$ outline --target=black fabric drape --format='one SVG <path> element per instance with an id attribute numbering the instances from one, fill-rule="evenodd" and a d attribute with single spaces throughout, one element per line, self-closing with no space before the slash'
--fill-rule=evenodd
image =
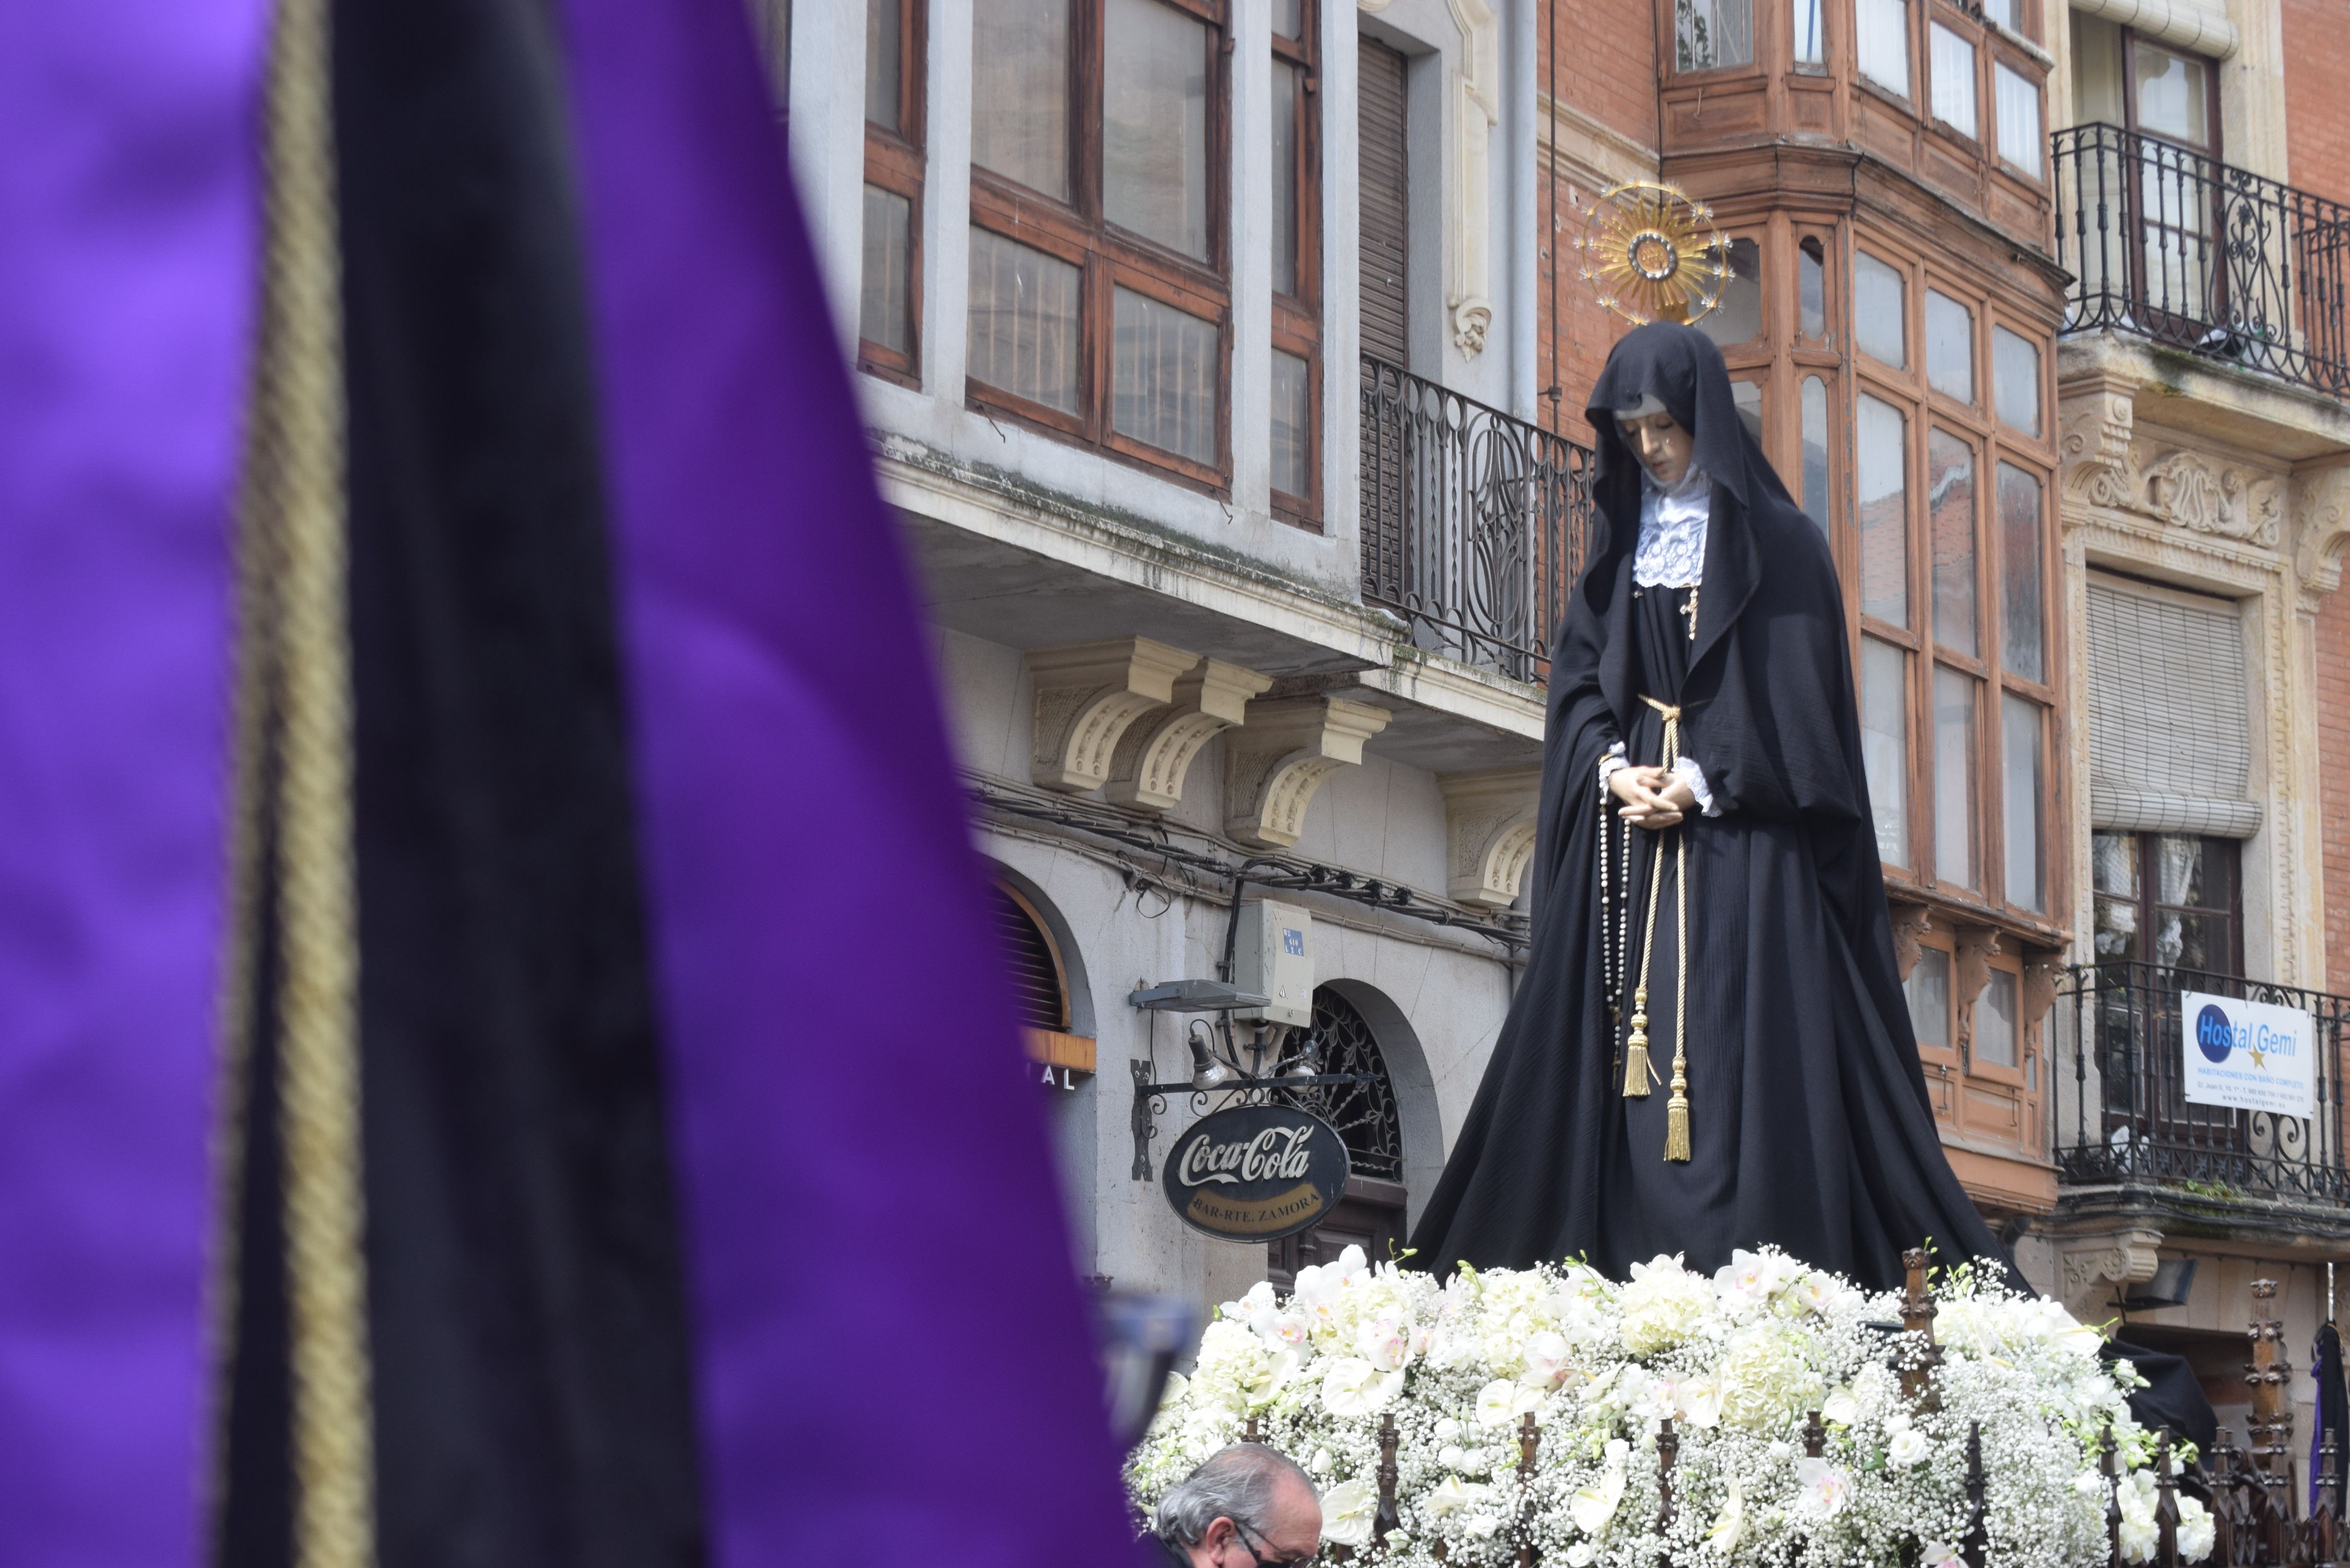
<path id="1" fill-rule="evenodd" d="M 388 1568 L 687 1568 L 704 1560 L 684 1287 L 641 899 L 561 57 L 551 10 L 525 0 L 336 0 L 333 80 L 342 223 L 362 1132 L 377 1560 Z M 274 1143 L 258 1101 L 249 1148 L 244 1282 L 221 1551 L 238 1568 L 287 1561 L 282 1280 L 276 1268 Z"/>
<path id="2" fill-rule="evenodd" d="M 1452 1157 L 1412 1240 L 1425 1266 L 1518 1266 L 1581 1254 L 1615 1277 L 1657 1253 L 1683 1253 L 1690 1267 L 1717 1268 L 1733 1247 L 1772 1243 L 1878 1288 L 1899 1283 L 1901 1250 L 1931 1240 L 1944 1263 L 1979 1257 L 2007 1272 L 2010 1262 L 1952 1174 L 1936 1133 L 1896 963 L 1862 762 L 1840 593 L 1825 536 L 1794 504 L 1737 417 L 1719 350 L 1692 328 L 1656 324 L 1619 342 L 1592 397 L 1601 535 L 1555 641 L 1528 967 Z M 1629 737 L 1642 763 L 1651 727 L 1631 567 L 1638 524 L 1640 472 L 1613 418 L 1651 394 L 1689 431 L 1713 488 L 1700 604 L 1681 686 L 1682 750 L 1701 764 L 1721 816 L 1689 820 L 1691 1164 L 1668 1176 L 1640 1169 L 1663 1158 L 1656 1122 L 1663 1088 L 1644 1102 L 1624 1098 L 1603 994 L 1597 850 L 1601 827 L 1622 831 L 1600 798 L 1596 763 L 1610 745 Z M 1651 1031 L 1674 1010 L 1669 970 L 1651 979 Z"/>

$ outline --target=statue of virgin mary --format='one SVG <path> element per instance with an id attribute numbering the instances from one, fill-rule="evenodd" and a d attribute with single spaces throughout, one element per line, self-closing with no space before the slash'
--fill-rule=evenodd
<path id="1" fill-rule="evenodd" d="M 1688 326 L 1657 322 L 1619 340 L 1591 395 L 1598 530 L 1553 647 L 1528 963 L 1461 1134 L 1411 1241 L 1420 1266 L 1522 1267 L 1580 1255 L 1612 1279 L 1660 1253 L 1708 1272 L 1763 1243 L 1878 1290 L 1900 1285 L 1903 1251 L 1929 1242 L 1943 1265 L 1977 1259 L 2021 1288 L 2011 1260 L 1961 1188 L 1939 1144 L 1897 962 L 1863 763 L 1842 594 L 1826 537 L 1797 507 L 1737 414 L 1720 350 Z M 2145 1354 L 2148 1415 L 2208 1441 L 2212 1416 L 2183 1362 Z"/>

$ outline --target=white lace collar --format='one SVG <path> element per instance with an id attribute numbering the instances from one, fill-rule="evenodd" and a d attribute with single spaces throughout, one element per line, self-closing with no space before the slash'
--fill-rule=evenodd
<path id="1" fill-rule="evenodd" d="M 1643 470 L 1640 524 L 1634 562 L 1634 582 L 1644 587 L 1687 587 L 1701 582 L 1711 502 L 1711 481 L 1702 470 L 1693 465 L 1679 483 L 1667 491 Z"/>

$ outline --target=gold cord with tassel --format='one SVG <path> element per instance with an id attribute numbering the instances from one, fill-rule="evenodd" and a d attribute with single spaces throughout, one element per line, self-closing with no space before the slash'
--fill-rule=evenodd
<path id="1" fill-rule="evenodd" d="M 1664 1157 L 1668 1161 L 1688 1162 L 1690 1158 L 1686 1042 L 1688 958 L 1688 885 L 1687 829 L 1684 822 L 1676 841 L 1677 924 L 1676 1034 Z M 1644 922 L 1642 958 L 1627 1049 L 1623 1093 L 1626 1097 L 1647 1097 L 1657 1076 L 1649 1059 L 1647 1014 L 1656 911 L 1661 889 L 1662 852 L 1660 845 L 1652 858 L 1651 880 Z M 1680 707 L 1644 695 L 1641 700 L 1659 713 L 1663 720 L 1662 764 L 1668 771 L 1677 763 Z"/>

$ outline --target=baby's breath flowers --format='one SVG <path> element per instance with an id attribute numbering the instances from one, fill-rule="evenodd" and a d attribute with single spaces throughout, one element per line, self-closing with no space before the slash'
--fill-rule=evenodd
<path id="1" fill-rule="evenodd" d="M 1916 1406 L 1901 1393 L 1900 1368 L 1916 1343 L 1889 1329 L 1900 1304 L 1769 1249 L 1740 1253 L 1709 1278 L 1659 1256 L 1615 1283 L 1578 1262 L 1523 1271 L 1460 1271 L 1450 1282 L 1368 1262 L 1352 1247 L 1336 1263 L 1302 1269 L 1287 1299 L 1263 1284 L 1219 1311 L 1188 1380 L 1178 1378 L 1127 1472 L 1132 1500 L 1142 1509 L 1254 1419 L 1261 1438 L 1305 1461 L 1326 1494 L 1326 1540 L 1404 1568 L 1504 1568 L 1523 1541 L 1567 1568 L 1717 1568 L 1799 1561 L 1814 1568 L 1953 1564 L 1968 1528 L 1967 1434 L 1979 1424 L 1987 1478 L 1988 1563 L 1994 1568 L 2098 1568 L 2107 1560 L 2106 1499 L 2119 1503 L 2124 1559 L 2144 1563 L 2155 1551 L 2153 1444 L 2126 1407 L 2135 1373 L 2098 1358 L 2098 1337 L 2049 1301 L 2015 1295 L 1961 1269 L 1945 1273 L 1936 1288 L 1941 1359 L 1932 1400 Z M 1396 1430 L 1396 1519 L 1377 1542 L 1383 1423 Z M 2181 1556 L 2199 1561 L 2213 1546 L 2209 1512 L 2179 1496 Z M 1660 1506 L 1658 1438 L 1669 1418 L 1677 1439 L 1669 1516 Z M 2097 1444 L 2109 1428 L 2126 1473 L 2116 1488 L 2096 1472 Z M 1826 1436 L 1821 1454 L 1806 1454 L 1804 1429 L 1816 1410 Z M 1526 1417 L 1535 1426 L 1531 1469 L 1523 1442 Z"/>

